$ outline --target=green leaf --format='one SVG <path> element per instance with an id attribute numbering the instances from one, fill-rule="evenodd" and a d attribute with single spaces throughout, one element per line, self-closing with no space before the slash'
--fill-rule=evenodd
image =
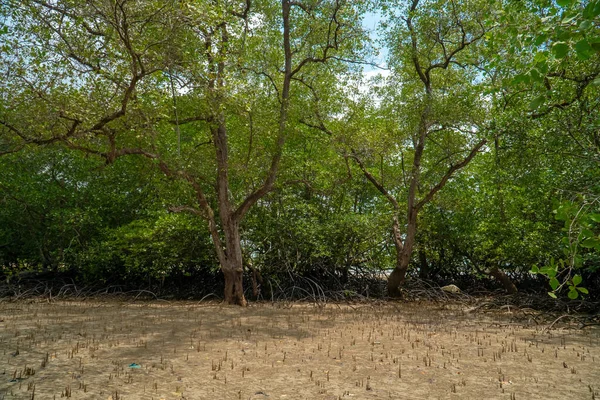
<path id="1" fill-rule="evenodd" d="M 535 38 L 533 43 L 535 46 L 539 46 L 545 42 L 548 38 L 548 36 L 544 34 L 540 34 Z"/>
<path id="2" fill-rule="evenodd" d="M 526 74 L 517 74 L 513 79 L 512 83 L 515 84 L 524 83 L 528 84 L 530 81 L 530 76 Z"/>
<path id="3" fill-rule="evenodd" d="M 589 214 L 588 216 L 592 221 L 600 223 L 600 214 Z"/>
<path id="4" fill-rule="evenodd" d="M 539 272 L 544 275 L 547 275 L 548 273 L 551 269 L 550 267 L 544 267 L 540 268 Z"/>
<path id="5" fill-rule="evenodd" d="M 530 110 L 534 110 L 538 108 L 543 104 L 545 100 L 545 96 L 543 95 L 541 95 L 531 101 L 529 105 Z"/>
<path id="6" fill-rule="evenodd" d="M 591 19 L 593 18 L 594 4 L 591 2 L 587 4 L 587 5 L 584 9 L 583 13 L 583 17 L 587 19 Z"/>
<path id="7" fill-rule="evenodd" d="M 539 267 L 535 266 L 533 266 L 530 271 L 532 273 L 536 274 L 540 272 Z"/>
<path id="8" fill-rule="evenodd" d="M 577 291 L 578 289 L 581 293 L 585 294 L 589 294 L 589 292 L 587 288 L 581 287 L 577 287 Z"/>
<path id="9" fill-rule="evenodd" d="M 589 238 L 594 236 L 594 233 L 589 229 L 583 229 L 581 233 L 582 236 L 586 238 Z"/>
<path id="10" fill-rule="evenodd" d="M 591 84 L 595 86 L 600 86 L 600 77 L 598 77 L 593 80 Z M 600 221 L 596 221 L 599 222 L 600 222 Z"/>
<path id="11" fill-rule="evenodd" d="M 562 207 L 554 211 L 556 215 L 555 214 L 555 219 L 557 220 L 564 221 L 568 221 L 569 218 L 565 210 Z"/>
<path id="12" fill-rule="evenodd" d="M 572 279 L 574 287 L 575 286 L 576 286 L 582 282 L 582 277 L 579 275 L 575 275 Z"/>
<path id="13" fill-rule="evenodd" d="M 568 297 L 573 300 L 578 298 L 579 295 L 577 291 L 573 289 L 568 292 Z"/>
<path id="14" fill-rule="evenodd" d="M 544 76 L 548 71 L 548 64 L 546 59 L 543 59 L 545 60 L 536 63 L 536 67 Z M 544 53 L 544 57 L 546 56 Z"/>
<path id="15" fill-rule="evenodd" d="M 565 57 L 568 54 L 569 48 L 568 44 L 564 42 L 557 42 L 553 44 L 552 49 L 553 52 L 556 58 L 561 59 Z"/>
<path id="16" fill-rule="evenodd" d="M 592 19 L 597 16 L 600 15 L 600 1 L 590 1 L 583 11 L 583 16 L 588 19 Z"/>
<path id="17" fill-rule="evenodd" d="M 552 292 L 548 292 L 548 295 L 551 297 L 555 299 L 557 298 L 556 294 Z"/>
<path id="18" fill-rule="evenodd" d="M 592 25 L 591 21 L 587 20 L 585 20 L 580 23 L 579 28 L 582 30 L 586 30 L 592 26 Z"/>
<path id="19" fill-rule="evenodd" d="M 546 61 L 547 57 L 544 51 L 539 51 L 535 54 L 534 58 L 534 62 L 539 63 Z"/>
<path id="20" fill-rule="evenodd" d="M 532 69 L 530 72 L 531 77 L 534 82 L 543 82 L 543 77 L 537 69 Z"/>
<path id="21" fill-rule="evenodd" d="M 557 4 L 561 7 L 566 7 L 571 4 L 571 1 L 573 0 L 557 0 Z"/>
<path id="22" fill-rule="evenodd" d="M 586 248 L 600 248 L 600 239 L 594 237 L 592 238 L 588 238 L 581 242 L 581 247 Z"/>
<path id="23" fill-rule="evenodd" d="M 591 38 L 593 39 L 588 39 L 588 41 L 593 50 L 597 52 L 600 52 L 600 38 Z"/>
<path id="24" fill-rule="evenodd" d="M 549 281 L 550 287 L 554 290 L 556 290 L 560 284 L 558 280 L 554 277 Z"/>
<path id="25" fill-rule="evenodd" d="M 575 49 L 579 58 L 583 60 L 589 59 L 591 57 L 591 53 L 593 50 L 591 46 L 586 39 L 583 39 L 575 44 Z"/>

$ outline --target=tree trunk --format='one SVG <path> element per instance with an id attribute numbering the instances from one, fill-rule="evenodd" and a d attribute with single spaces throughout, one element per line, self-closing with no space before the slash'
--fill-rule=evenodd
<path id="1" fill-rule="evenodd" d="M 393 297 L 400 297 L 401 293 L 400 291 L 400 287 L 404 283 L 407 269 L 401 265 L 397 265 L 392 272 L 388 278 L 387 286 L 387 290 L 388 296 Z"/>
<path id="2" fill-rule="evenodd" d="M 243 282 L 243 259 L 241 247 L 241 243 L 238 223 L 233 220 L 229 217 L 227 224 L 224 224 L 223 228 L 226 246 L 225 251 L 221 252 L 221 268 L 225 278 L 224 300 L 229 304 L 242 306 L 246 306 L 247 302 L 244 295 Z M 225 213 L 223 213 L 223 219 L 228 217 Z"/>
<path id="3" fill-rule="evenodd" d="M 241 268 L 241 264 L 240 262 L 239 269 L 235 268 L 227 267 L 228 268 L 222 267 L 222 271 L 224 275 L 225 280 L 224 299 L 226 303 L 233 305 L 237 305 L 245 307 L 247 304 L 244 294 L 243 285 L 243 271 Z"/>
<path id="4" fill-rule="evenodd" d="M 221 270 L 224 276 L 225 283 L 224 292 L 224 301 L 229 304 L 242 306 L 246 306 L 247 302 L 244 295 L 243 282 L 243 262 L 241 250 L 241 244 L 238 232 L 236 226 L 233 237 L 230 229 L 224 229 L 224 233 L 226 246 L 224 248 L 215 227 L 211 224 L 211 230 L 216 231 L 212 234 L 213 238 L 213 243 L 219 259 Z"/>
<path id="5" fill-rule="evenodd" d="M 387 289 L 388 295 L 391 297 L 399 297 L 401 293 L 400 291 L 400 287 L 404 282 L 406 277 L 406 273 L 410 262 L 414 245 L 417 226 L 417 211 L 413 208 L 409 208 L 408 217 L 408 222 L 406 232 L 406 236 L 403 242 L 400 232 L 397 218 L 394 219 L 393 231 L 396 253 L 396 266 L 388 278 Z"/>
<path id="6" fill-rule="evenodd" d="M 401 295 L 400 288 L 404 283 L 406 279 L 406 275 L 411 257 L 413 244 L 412 240 L 406 240 L 401 251 L 399 253 L 397 247 L 397 257 L 396 266 L 388 278 L 387 287 L 388 296 L 393 297 L 398 297 Z"/>
<path id="7" fill-rule="evenodd" d="M 221 270 L 224 276 L 225 283 L 224 292 L 224 300 L 229 304 L 242 306 L 246 306 L 247 302 L 244 295 L 243 284 L 243 258 L 241 248 L 241 243 L 239 229 L 239 225 L 235 219 L 231 217 L 231 213 L 226 209 L 228 203 L 223 204 L 219 204 L 221 219 L 225 221 L 222 226 L 223 241 L 216 224 L 210 207 L 206 207 L 209 212 L 209 228 L 213 242 L 219 261 Z"/>
<path id="8" fill-rule="evenodd" d="M 489 270 L 489 275 L 493 277 L 500 282 L 508 294 L 515 294 L 519 291 L 514 284 L 507 275 L 496 266 L 494 266 Z"/>

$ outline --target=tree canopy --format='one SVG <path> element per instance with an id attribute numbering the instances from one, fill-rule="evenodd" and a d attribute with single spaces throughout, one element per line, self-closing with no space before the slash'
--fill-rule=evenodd
<path id="1" fill-rule="evenodd" d="M 0 265 L 7 280 L 27 269 L 69 275 L 88 282 L 124 282 L 139 287 L 193 280 L 199 296 L 219 287 L 227 303 L 245 305 L 247 298 L 271 298 L 287 291 L 355 294 L 376 293 L 400 296 L 406 279 L 424 279 L 442 283 L 499 285 L 511 294 L 532 285 L 553 295 L 593 295 L 600 260 L 600 0 L 525 1 L 431 0 L 357 2 L 348 0 L 206 0 L 157 2 L 149 0 L 79 1 L 9 0 L 0 6 Z M 365 28 L 364 20 L 375 14 L 382 19 L 374 32 Z"/>

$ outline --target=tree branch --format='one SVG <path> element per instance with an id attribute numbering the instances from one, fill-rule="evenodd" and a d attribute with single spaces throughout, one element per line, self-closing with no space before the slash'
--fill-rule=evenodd
<path id="1" fill-rule="evenodd" d="M 471 150 L 468 156 L 463 159 L 462 161 L 457 164 L 450 167 L 450 168 L 442 178 L 429 192 L 423 199 L 416 204 L 415 208 L 417 212 L 426 204 L 431 201 L 434 196 L 438 191 L 442 189 L 455 172 L 464 167 L 470 162 L 483 146 L 487 143 L 487 139 L 483 139 L 475 145 Z"/>
<path id="2" fill-rule="evenodd" d="M 352 148 L 351 151 L 352 155 L 346 155 L 346 157 L 350 157 L 355 160 L 361 170 L 366 178 L 377 188 L 380 193 L 384 195 L 394 208 L 395 211 L 399 210 L 399 205 L 397 201 L 385 188 L 366 168 L 364 164 L 360 158 Z"/>
<path id="3" fill-rule="evenodd" d="M 327 41 L 326 45 L 322 49 L 322 55 L 319 57 L 307 57 L 298 63 L 298 65 L 291 72 L 291 77 L 295 76 L 307 63 L 324 63 L 331 58 L 328 53 L 332 50 L 338 50 L 339 46 L 338 37 L 342 24 L 339 23 L 337 19 L 337 15 L 341 7 L 340 2 L 336 0 L 334 10 L 328 24 Z M 301 3 L 290 1 L 290 4 L 300 6 Z M 302 8 L 307 12 L 307 9 Z"/>
<path id="4" fill-rule="evenodd" d="M 197 216 L 199 216 L 205 219 L 207 219 L 205 215 L 202 212 L 195 208 L 190 206 L 170 206 L 172 207 L 168 207 L 169 211 L 176 213 L 187 212 Z"/>

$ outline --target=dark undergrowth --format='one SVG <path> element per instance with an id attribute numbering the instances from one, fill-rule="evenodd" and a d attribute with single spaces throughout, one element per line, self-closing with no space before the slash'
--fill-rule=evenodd
<path id="1" fill-rule="evenodd" d="M 533 310 L 537 313 L 547 313 L 549 318 L 558 315 L 588 316 L 593 323 L 600 314 L 600 300 L 591 296 L 574 300 L 563 298 L 553 299 L 548 296 L 545 282 L 529 277 L 514 280 L 520 290 L 516 295 L 506 295 L 493 280 L 468 276 L 460 276 L 453 279 L 425 280 L 410 275 L 402 289 L 401 299 L 386 298 L 386 273 L 382 271 L 356 270 L 343 273 L 330 272 L 324 269 L 302 274 L 285 271 L 263 275 L 250 271 L 245 274 L 246 297 L 252 302 L 310 302 L 324 304 L 328 302 L 403 301 L 460 302 L 474 310 Z M 82 279 L 73 273 L 27 272 L 9 278 L 0 276 L 0 297 L 6 301 L 16 301 L 26 299 L 41 299 L 49 301 L 64 299 L 74 299 L 121 298 L 131 300 L 221 300 L 223 289 L 223 278 L 220 272 L 208 273 L 204 271 L 197 274 L 183 274 L 159 280 L 143 279 L 117 279 L 92 282 Z M 455 284 L 461 289 L 461 293 L 448 293 L 441 288 L 447 284 Z M 597 296 L 597 291 L 590 291 Z"/>

